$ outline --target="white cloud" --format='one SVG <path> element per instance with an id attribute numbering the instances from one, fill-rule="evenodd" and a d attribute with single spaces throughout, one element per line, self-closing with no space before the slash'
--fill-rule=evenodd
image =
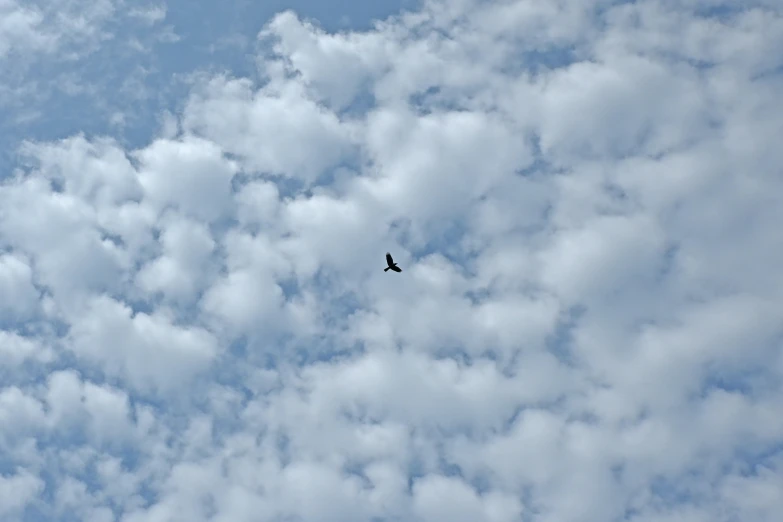
<path id="1" fill-rule="evenodd" d="M 255 90 L 249 81 L 242 79 L 229 79 L 217 77 L 211 80 L 189 100 L 184 117 L 184 129 L 213 141 L 228 153 L 239 155 L 250 172 L 289 176 L 312 182 L 327 169 L 336 165 L 350 153 L 351 143 L 350 128 L 341 123 L 335 115 L 324 110 L 305 96 L 298 84 L 288 81 L 280 91 Z"/>
<path id="2" fill-rule="evenodd" d="M 113 0 L 100 0 L 87 3 L 79 0 L 58 0 L 51 2 L 33 2 L 23 5 L 14 0 L 1 0 L 0 6 L 0 60 L 6 58 L 12 53 L 26 57 L 31 53 L 65 51 L 65 56 L 73 58 L 81 52 L 91 50 L 99 41 L 109 36 L 100 27 L 114 14 L 115 6 Z"/>
<path id="3" fill-rule="evenodd" d="M 128 305 L 108 297 L 102 296 L 91 299 L 76 317 L 71 319 L 71 328 L 68 341 L 69 347 L 74 353 L 89 362 L 97 364 L 110 376 L 122 378 L 134 388 L 146 391 L 150 388 L 165 391 L 177 389 L 201 370 L 205 369 L 218 352 L 217 341 L 211 333 L 199 327 L 184 327 L 174 324 L 172 318 L 165 310 L 156 311 L 152 314 L 141 312 L 134 313 Z"/>
<path id="4" fill-rule="evenodd" d="M 13 254 L 0 255 L 0 297 L 0 321 L 6 324 L 10 322 L 31 320 L 39 306 L 39 293 L 36 289 L 32 280 L 32 271 L 26 260 Z"/>
<path id="5" fill-rule="evenodd" d="M 44 484 L 41 479 L 25 471 L 21 471 L 8 476 L 0 476 L 0 515 L 10 517 L 18 516 L 25 506 L 33 502 L 43 489 Z"/>
<path id="6" fill-rule="evenodd" d="M 212 142 L 187 137 L 180 141 L 158 140 L 137 154 L 142 165 L 139 180 L 148 198 L 159 212 L 171 206 L 187 216 L 209 222 L 224 216 L 229 210 L 231 194 L 231 180 L 236 170 L 235 166 L 222 155 L 221 149 Z"/>
<path id="7" fill-rule="evenodd" d="M 153 25 L 162 21 L 166 18 L 167 8 L 165 4 L 163 5 L 148 5 L 150 6 L 132 8 L 128 13 L 128 16 L 140 19 L 146 23 L 146 24 Z"/>
<path id="8" fill-rule="evenodd" d="M 421 116 L 394 109 L 385 109 L 371 115 L 368 121 L 368 147 L 374 167 L 383 176 L 371 185 L 373 195 L 388 206 L 394 206 L 397 214 L 418 222 L 442 219 L 457 220 L 459 214 L 471 201 L 481 198 L 503 178 L 527 167 L 532 159 L 523 137 L 498 118 L 483 113 L 469 112 L 450 112 Z"/>
<path id="9" fill-rule="evenodd" d="M 31 520 L 74 517 L 85 520 L 300 520 L 641 521 L 773 520 L 779 511 L 783 384 L 779 223 L 782 213 L 777 139 L 783 126 L 779 46 L 783 17 L 769 4 L 633 2 L 432 2 L 364 32 L 327 33 L 287 11 L 262 28 L 257 79 L 199 72 L 179 114 L 164 113 L 164 132 L 134 149 L 121 140 L 79 134 L 59 141 L 28 141 L 0 188 L 0 341 L 4 380 L 0 402 L 0 517 Z M 392 251 L 404 272 L 383 273 L 385 251 Z"/>
<path id="10" fill-rule="evenodd" d="M 460 521 L 485 520 L 495 522 L 501 522 L 517 520 L 522 516 L 522 506 L 520 500 L 512 495 L 492 492 L 480 497 L 473 489 L 458 478 L 435 475 L 430 475 L 415 484 L 413 493 L 414 497 L 413 501 L 414 511 L 422 520 L 443 521 Z"/>
<path id="11" fill-rule="evenodd" d="M 13 332 L 2 330 L 0 333 L 0 356 L 4 362 L 4 369 L 13 373 L 18 372 L 19 368 L 24 365 L 25 362 L 32 361 L 39 363 L 48 363 L 55 359 L 55 356 L 52 349 L 43 342 L 33 338 L 25 337 Z M 11 378 L 11 375 L 6 375 L 6 378 Z M 18 373 L 13 376 L 18 377 Z"/>
<path id="12" fill-rule="evenodd" d="M 138 273 L 137 282 L 140 288 L 151 294 L 159 292 L 168 300 L 178 304 L 192 304 L 201 290 L 209 283 L 209 274 L 212 263 L 211 256 L 215 249 L 216 245 L 207 226 L 200 222 L 192 221 L 177 216 L 169 218 L 161 223 L 160 243 L 163 251 L 162 255 L 145 265 Z"/>
<path id="13" fill-rule="evenodd" d="M 0 60 L 13 51 L 30 49 L 37 50 L 46 50 L 54 44 L 54 37 L 41 32 L 40 27 L 43 21 L 43 15 L 40 10 L 35 7 L 24 7 L 14 0 L 3 0 L 0 4 Z"/>

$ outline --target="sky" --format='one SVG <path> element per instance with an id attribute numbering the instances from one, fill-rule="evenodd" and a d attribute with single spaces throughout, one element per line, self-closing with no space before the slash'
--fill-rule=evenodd
<path id="1" fill-rule="evenodd" d="M 783 6 L 776 0 L 578 0 L 439 0 L 384 2 L 131 2 L 127 0 L 0 0 L 0 521 L 169 522 L 779 522 L 783 507 L 783 241 L 783 147 Z M 387 250 L 404 271 L 383 272 Z"/>

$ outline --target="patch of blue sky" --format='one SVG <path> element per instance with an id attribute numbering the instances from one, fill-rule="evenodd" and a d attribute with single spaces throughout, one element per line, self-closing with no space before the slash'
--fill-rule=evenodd
<path id="1" fill-rule="evenodd" d="M 253 53 L 257 33 L 278 12 L 288 9 L 330 31 L 367 29 L 376 21 L 417 6 L 413 0 L 324 2 L 309 0 L 259 2 L 239 1 L 229 5 L 179 0 L 166 3 L 166 18 L 154 25 L 146 26 L 143 19 L 117 19 L 105 29 L 112 35 L 90 53 L 76 60 L 39 59 L 29 63 L 19 63 L 12 87 L 17 91 L 11 100 L 0 99 L 0 169 L 4 178 L 16 163 L 15 151 L 22 140 L 54 140 L 81 133 L 88 136 L 111 135 L 128 147 L 144 147 L 161 126 L 160 116 L 164 111 L 179 112 L 189 90 L 188 77 L 201 71 L 221 71 L 234 76 L 254 78 L 256 65 Z M 363 97 L 357 103 L 366 104 L 368 100 Z"/>

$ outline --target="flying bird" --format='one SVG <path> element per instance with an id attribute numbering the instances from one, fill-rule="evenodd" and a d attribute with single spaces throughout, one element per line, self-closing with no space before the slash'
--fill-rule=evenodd
<path id="1" fill-rule="evenodd" d="M 390 269 L 396 272 L 400 272 L 402 271 L 393 260 L 391 254 L 387 252 L 386 255 L 387 266 L 384 270 L 384 272 L 388 271 Z"/>

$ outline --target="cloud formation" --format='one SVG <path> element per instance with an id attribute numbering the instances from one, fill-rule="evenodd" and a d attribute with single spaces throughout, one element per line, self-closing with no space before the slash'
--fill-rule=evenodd
<path id="1" fill-rule="evenodd" d="M 71 135 L 59 140 L 27 140 L 0 188 L 0 520 L 169 521 L 299 520 L 303 521 L 554 522 L 608 520 L 692 522 L 746 520 L 775 522 L 783 509 L 783 351 L 783 285 L 775 275 L 783 264 L 778 229 L 783 217 L 780 164 L 783 14 L 775 2 L 611 2 L 431 1 L 362 32 L 329 33 L 287 11 L 259 29 L 255 76 L 201 73 L 169 126 L 138 148 L 110 136 Z M 7 1 L 0 6 L 36 26 L 41 13 Z M 132 13 L 147 24 L 162 21 L 166 11 L 155 6 Z M 404 267 L 401 274 L 383 273 L 386 250 Z M 16 33 L 1 33 L 0 52 L 22 41 Z"/>

